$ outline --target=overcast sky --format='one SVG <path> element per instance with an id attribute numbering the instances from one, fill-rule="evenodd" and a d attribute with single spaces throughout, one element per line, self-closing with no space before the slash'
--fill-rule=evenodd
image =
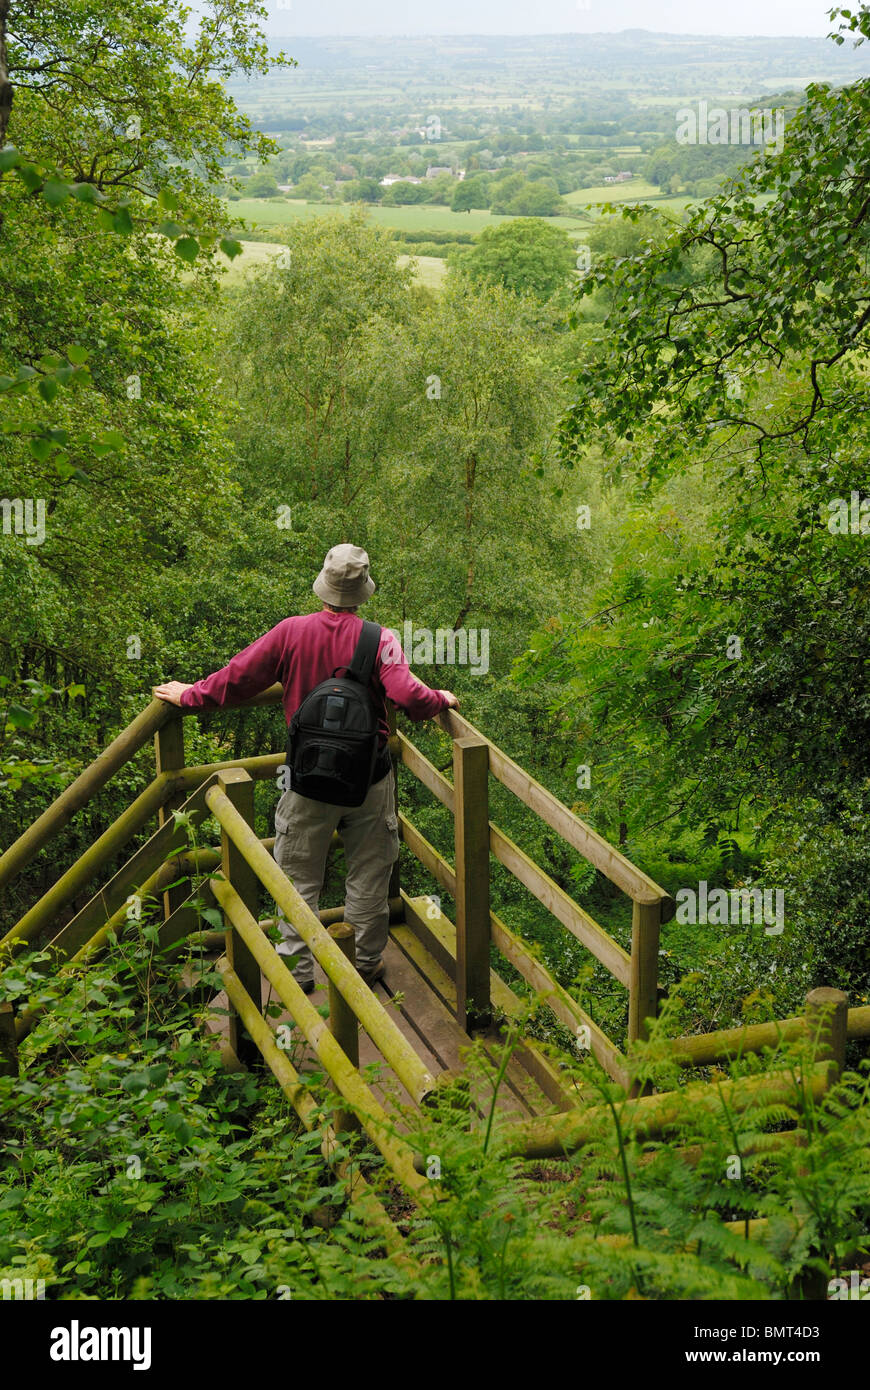
<path id="1" fill-rule="evenodd" d="M 570 32 L 613 32 L 637 28 L 675 34 L 782 35 L 826 35 L 832 28 L 827 16 L 831 0 L 722 0 L 716 4 L 701 4 L 696 0 L 263 0 L 269 11 L 268 32 L 273 35 L 343 36 L 389 34 L 424 35 L 449 34 L 513 35 Z"/>

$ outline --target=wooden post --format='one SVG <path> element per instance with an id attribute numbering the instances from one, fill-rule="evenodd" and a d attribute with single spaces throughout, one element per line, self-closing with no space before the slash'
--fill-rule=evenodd
<path id="1" fill-rule="evenodd" d="M 0 1003 L 0 1075 L 19 1077 L 19 1066 L 14 1015 L 12 1006 L 9 1002 Z"/>
<path id="2" fill-rule="evenodd" d="M 658 959 L 661 918 L 661 901 L 641 902 L 633 901 L 628 1033 L 629 1042 L 648 1037 L 647 1019 L 655 1018 L 657 1011 Z"/>
<path id="3" fill-rule="evenodd" d="M 329 1013 L 329 1027 L 334 1038 L 354 1067 L 359 1069 L 359 1026 L 357 1016 L 330 979 L 328 985 Z M 331 924 L 326 930 L 353 966 L 356 962 L 354 926 L 343 921 Z M 338 1132 L 356 1131 L 360 1128 L 359 1121 L 352 1111 L 336 1111 L 333 1121 L 333 1128 Z"/>
<path id="4" fill-rule="evenodd" d="M 260 885 L 257 875 L 226 833 L 222 829 L 222 872 L 225 879 L 231 884 L 254 919 L 258 921 Z M 228 962 L 255 1004 L 258 1012 L 262 1012 L 262 985 L 260 967 L 246 944 L 233 929 L 226 917 L 226 954 Z M 254 823 L 254 783 L 246 772 L 240 769 L 229 769 L 219 775 L 219 783 L 233 806 L 253 829 Z M 244 1029 L 238 1014 L 231 1005 L 229 1012 L 229 1043 L 243 1064 L 250 1066 L 261 1057 L 258 1048 Z"/>
<path id="5" fill-rule="evenodd" d="M 184 720 L 180 712 L 173 712 L 172 716 L 154 735 L 156 771 L 158 776 L 162 773 L 171 773 L 183 770 L 185 763 L 184 736 Z M 183 882 L 166 890 L 163 895 L 165 921 L 191 892 L 189 884 Z M 172 811 L 183 804 L 188 794 L 183 786 L 172 793 L 158 810 L 158 826 L 162 827 L 171 816 Z"/>
<path id="6" fill-rule="evenodd" d="M 480 737 L 465 737 L 454 741 L 456 916 L 457 938 L 457 1020 L 466 1032 L 485 1029 L 491 1021 L 490 974 L 489 792 L 488 785 L 489 745 Z"/>
<path id="7" fill-rule="evenodd" d="M 831 1081 L 838 1079 L 844 1069 L 848 1023 L 848 996 L 843 990 L 826 987 L 818 987 L 809 992 L 805 997 L 807 1031 L 813 1049 L 815 1061 L 827 1061 L 831 1062 Z"/>

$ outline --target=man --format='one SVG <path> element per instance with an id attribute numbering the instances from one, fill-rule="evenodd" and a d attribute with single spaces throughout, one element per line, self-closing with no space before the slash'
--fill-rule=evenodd
<path id="1" fill-rule="evenodd" d="M 382 631 L 370 689 L 379 721 L 380 737 L 374 780 L 362 805 L 352 809 L 310 799 L 288 789 L 280 799 L 275 816 L 276 839 L 274 857 L 314 913 L 318 913 L 328 851 L 334 830 L 341 831 L 347 864 L 345 917 L 355 928 L 357 967 L 370 986 L 385 973 L 381 957 L 388 938 L 390 872 L 399 852 L 398 825 L 387 740 L 388 732 L 385 699 L 389 698 L 413 720 L 421 721 L 459 703 L 450 691 L 432 690 L 412 675 L 395 635 Z M 246 700 L 280 680 L 287 724 L 311 689 L 351 662 L 362 627 L 357 609 L 375 590 L 365 550 L 344 543 L 330 550 L 312 589 L 325 606 L 311 615 L 288 617 L 232 659 L 228 666 L 193 685 L 173 681 L 154 688 L 154 696 L 189 710 L 208 709 Z M 290 923 L 281 918 L 282 953 L 295 958 L 294 976 L 307 994 L 314 989 L 312 953 Z"/>

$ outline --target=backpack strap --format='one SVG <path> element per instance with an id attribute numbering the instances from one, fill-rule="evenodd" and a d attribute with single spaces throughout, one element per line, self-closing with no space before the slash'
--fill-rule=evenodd
<path id="1" fill-rule="evenodd" d="M 368 686 L 371 680 L 380 643 L 382 630 L 379 624 L 364 619 L 362 630 L 351 662 L 347 670 L 349 676 L 364 686 Z"/>

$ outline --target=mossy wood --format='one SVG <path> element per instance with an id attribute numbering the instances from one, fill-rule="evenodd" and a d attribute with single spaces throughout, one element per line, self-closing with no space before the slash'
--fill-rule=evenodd
<path id="1" fill-rule="evenodd" d="M 700 1108 L 712 1115 L 723 1114 L 724 1104 L 733 1112 L 744 1113 L 753 1107 L 776 1103 L 797 1105 L 803 1093 L 819 1101 L 830 1084 L 829 1064 L 821 1061 L 805 1073 L 788 1071 L 723 1082 L 715 1087 L 706 1082 L 691 1083 L 679 1090 L 615 1102 L 622 1132 L 637 1140 L 655 1139 L 680 1126 L 692 1109 Z M 604 1104 L 553 1116 L 503 1126 L 501 1138 L 506 1152 L 528 1158 L 553 1158 L 572 1153 L 601 1138 L 604 1128 L 613 1127 L 613 1116 L 609 1106 Z"/>
<path id="2" fill-rule="evenodd" d="M 391 722 L 390 751 L 454 814 L 455 867 L 400 813 L 400 838 L 456 905 L 456 926 L 432 900 L 407 897 L 394 873 L 389 893 L 395 974 L 403 990 L 422 978 L 433 992 L 415 1020 L 403 1002 L 405 1036 L 325 928 L 344 919 L 344 907 L 313 915 L 253 829 L 253 781 L 274 777 L 284 753 L 185 768 L 181 712 L 155 700 L 1 857 L 0 882 L 8 882 L 149 739 L 156 741 L 157 777 L 10 931 L 6 943 L 27 942 L 54 928 L 50 944 L 63 972 L 97 960 L 112 934 L 129 930 L 128 896 L 159 897 L 175 879 L 212 875 L 196 890 L 181 882 L 164 908 L 160 947 L 174 950 L 202 928 L 200 902 L 218 904 L 226 919 L 224 978 L 231 1010 L 231 1042 L 251 1061 L 264 1057 L 305 1123 L 316 1123 L 312 1097 L 278 1045 L 260 1010 L 261 976 L 265 975 L 326 1069 L 347 1108 L 324 1142 L 332 1155 L 341 1152 L 341 1127 L 355 1117 L 413 1199 L 430 1201 L 433 1189 L 415 1170 L 411 1149 L 360 1075 L 353 1047 L 361 1025 L 417 1105 L 432 1095 L 436 1079 L 412 1047 L 413 1024 L 458 1018 L 469 1025 L 485 1023 L 491 1005 L 509 1018 L 519 1018 L 526 1005 L 489 966 L 494 944 L 557 1019 L 621 1086 L 629 1086 L 629 1060 L 550 973 L 529 945 L 490 909 L 489 856 L 499 860 L 629 991 L 629 1040 L 644 1038 L 656 1013 L 659 929 L 674 908 L 667 894 L 459 715 L 446 711 L 438 720 L 455 741 L 453 785 Z M 672 1055 L 681 1065 L 702 1066 L 803 1036 L 813 1044 L 801 1084 L 818 1099 L 844 1066 L 846 1038 L 870 1037 L 870 1007 L 849 1010 L 841 992 L 817 989 L 808 996 L 805 1017 L 670 1042 Z M 488 818 L 489 772 L 633 900 L 632 946 L 630 955 L 538 865 Z M 607 1106 L 577 1107 L 579 1092 L 532 1038 L 520 1038 L 509 1080 L 517 1113 L 535 1113 L 536 1095 L 559 1112 L 502 1126 L 510 1152 L 541 1158 L 572 1152 L 593 1140 L 613 1119 Z M 672 1093 L 634 1097 L 616 1102 L 625 1132 L 639 1139 L 666 1134 L 689 1106 L 750 1111 L 755 1104 L 794 1101 L 796 1080 L 789 1072 L 772 1072 L 714 1086 L 699 1081 Z M 263 888 L 295 926 L 328 976 L 332 1027 L 305 996 L 264 934 L 272 919 L 258 920 Z M 66 925 L 57 928 L 58 917 L 153 816 L 162 824 Z M 17 1041 L 29 1031 L 42 1009 L 0 1010 L 0 1066 L 9 1068 Z M 213 813 L 221 824 L 221 849 L 189 849 L 186 832 L 169 815 L 181 805 L 196 826 Z M 393 1250 L 402 1239 L 358 1174 L 348 1178 Z M 245 705 L 278 704 L 281 687 L 273 687 Z M 495 1056 L 496 1032 L 481 1042 Z"/>
<path id="3" fill-rule="evenodd" d="M 281 958 L 264 936 L 232 885 L 221 880 L 214 880 L 213 890 L 223 909 L 255 959 L 263 973 L 315 1052 L 340 1094 L 354 1110 L 367 1134 L 386 1160 L 395 1175 L 409 1193 L 426 1200 L 430 1192 L 429 1185 L 420 1179 L 413 1166 L 413 1153 L 406 1141 L 397 1134 L 394 1123 L 379 1104 L 332 1034 L 327 1023 L 296 982 Z M 332 947 L 341 956 L 338 947 Z"/>
<path id="4" fill-rule="evenodd" d="M 235 841 L 222 825 L 221 850 L 221 866 L 223 877 L 232 887 L 254 922 L 258 922 L 260 884 L 254 869 Z M 259 1011 L 262 1007 L 262 989 L 260 967 L 245 938 L 233 929 L 233 923 L 227 919 L 226 955 L 230 965 Z M 218 774 L 218 786 L 237 814 L 254 835 L 254 783 L 246 772 L 238 768 Z M 246 1032 L 239 1016 L 232 1008 L 229 1014 L 229 1044 L 244 1065 L 253 1064 L 256 1045 Z"/>
<path id="5" fill-rule="evenodd" d="M 328 984 L 329 1016 L 330 1031 L 354 1068 L 359 1068 L 359 1024 L 356 1015 L 331 980 Z M 356 966 L 355 933 L 353 926 L 342 920 L 331 924 L 327 929 L 329 936 L 337 945 L 352 966 Z M 338 1111 L 333 1123 L 337 1132 L 353 1131 L 359 1128 L 359 1121 L 351 1111 Z"/>
<path id="6" fill-rule="evenodd" d="M 273 1031 L 257 1010 L 225 956 L 217 961 L 215 969 L 221 975 L 228 998 L 238 1013 L 245 1027 L 306 1129 L 311 1132 L 320 1125 L 320 1111 L 309 1086 L 304 1084 L 284 1051 L 278 1047 Z M 415 1267 L 405 1251 L 403 1237 L 357 1167 L 342 1156 L 343 1148 L 334 1129 L 327 1125 L 321 1146 L 324 1158 L 333 1166 L 340 1177 L 347 1179 L 350 1200 L 364 1220 L 382 1237 L 385 1247 L 391 1257 L 411 1272 Z"/>
<path id="7" fill-rule="evenodd" d="M 222 789 L 213 786 L 206 794 L 207 804 L 260 881 L 308 945 L 326 974 L 354 1010 L 363 1027 L 395 1071 L 411 1096 L 418 1102 L 434 1087 L 434 1079 L 422 1064 L 379 1001 L 350 964 L 272 857 L 263 848 L 252 829 L 237 812 Z"/>
<path id="8" fill-rule="evenodd" d="M 489 980 L 490 972 L 490 950 L 488 770 L 489 750 L 484 739 L 469 737 L 454 742 L 456 928 L 457 950 L 456 971 L 458 1023 L 467 1031 L 488 1026 L 491 1016 Z"/>

